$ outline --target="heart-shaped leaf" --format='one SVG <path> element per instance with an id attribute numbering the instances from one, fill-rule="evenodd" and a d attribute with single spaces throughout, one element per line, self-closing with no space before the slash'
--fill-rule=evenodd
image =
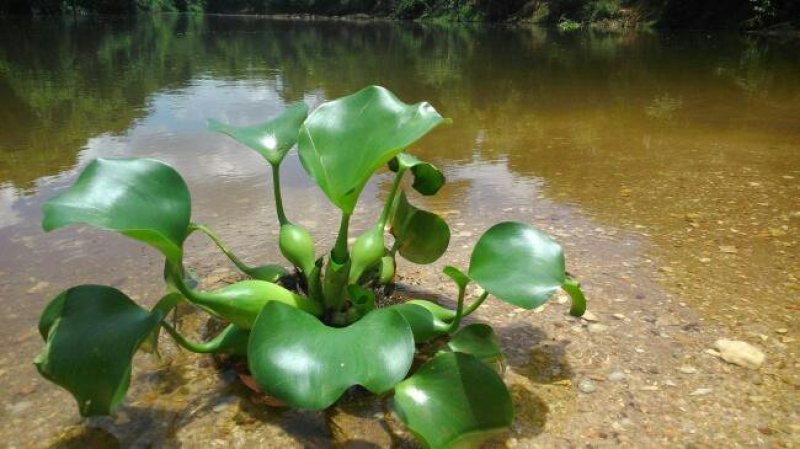
<path id="1" fill-rule="evenodd" d="M 389 91 L 383 87 L 371 86 L 345 97 L 322 104 L 309 115 L 300 131 L 298 149 L 302 165 L 327 196 L 331 202 L 348 214 L 352 214 L 362 189 L 374 172 L 404 149 L 425 135 L 433 128 L 445 120 L 429 103 L 406 104 L 399 100 Z"/>
<path id="2" fill-rule="evenodd" d="M 224 133 L 261 154 L 271 165 L 275 166 L 279 165 L 287 153 L 297 142 L 299 130 L 308 113 L 308 107 L 303 103 L 298 103 L 289 107 L 278 116 L 264 123 L 249 126 L 237 127 L 221 123 L 215 120 L 208 120 L 208 128 L 213 131 Z"/>
<path id="3" fill-rule="evenodd" d="M 473 251 L 470 262 L 469 276 L 484 289 L 499 299 L 526 309 L 535 308 L 547 301 L 550 297 L 565 281 L 565 260 L 561 246 L 547 235 L 531 226 L 517 222 L 503 222 L 492 227 L 481 236 Z"/>
<path id="4" fill-rule="evenodd" d="M 138 347 L 157 327 L 163 317 L 163 312 L 159 310 L 148 312 L 137 305 L 123 293 L 111 287 L 98 285 L 81 285 L 64 291 L 49 304 L 40 320 L 39 329 L 47 344 L 34 362 L 41 375 L 72 393 L 78 404 L 82 416 L 106 415 L 122 401 L 129 386 L 132 358 Z"/>
<path id="5" fill-rule="evenodd" d="M 465 326 L 452 335 L 452 337 L 443 350 L 464 353 L 472 355 L 490 365 L 491 365 L 503 359 L 503 354 L 492 327 L 488 325 L 480 323 L 476 323 Z"/>
<path id="6" fill-rule="evenodd" d="M 328 327 L 309 314 L 281 303 L 269 303 L 262 309 L 252 330 L 248 351 L 249 367 L 257 383 L 267 393 L 295 407 L 316 410 L 332 405 L 350 386 L 361 385 L 374 393 L 384 393 L 404 378 L 411 366 L 414 352 L 413 334 L 407 323 L 399 313 L 390 309 L 377 309 L 350 326 L 343 328 Z"/>
<path id="7" fill-rule="evenodd" d="M 426 446 L 435 449 L 455 447 L 477 447 L 485 440 L 507 429 L 513 421 L 514 411 L 510 395 L 502 380 L 494 370 L 473 356 L 457 352 L 439 354 L 425 364 L 412 376 L 397 385 L 392 403 L 393 409 L 410 430 L 422 440 Z"/>
<path id="8" fill-rule="evenodd" d="M 407 153 L 400 153 L 388 163 L 390 170 L 396 171 L 401 167 L 406 169 L 410 169 L 414 176 L 412 187 L 421 194 L 428 196 L 434 195 L 439 191 L 446 181 L 444 174 L 435 166 L 429 163 L 420 160 L 414 156 Z"/>
<path id="9" fill-rule="evenodd" d="M 433 262 L 443 255 L 449 245 L 450 231 L 446 222 L 437 215 L 417 208 L 408 202 L 405 192 L 401 191 L 396 201 L 396 208 L 391 220 L 391 232 L 397 241 L 399 253 L 406 259 L 417 264 L 428 264 Z"/>
<path id="10" fill-rule="evenodd" d="M 188 188 L 179 174 L 170 166 L 162 162 L 150 159 L 96 159 L 85 168 L 73 186 L 43 204 L 44 217 L 42 226 L 46 232 L 72 224 L 85 224 L 99 228 L 114 231 L 149 244 L 161 251 L 169 260 L 176 261 L 181 259 L 183 242 L 188 234 L 191 211 L 191 203 Z"/>

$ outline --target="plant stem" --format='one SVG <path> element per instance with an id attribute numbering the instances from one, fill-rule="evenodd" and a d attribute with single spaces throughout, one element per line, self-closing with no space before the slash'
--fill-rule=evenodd
<path id="1" fill-rule="evenodd" d="M 351 215 L 347 213 L 343 212 L 342 215 L 339 229 L 335 245 L 331 252 L 331 256 L 333 260 L 340 264 L 344 264 L 349 258 L 348 247 L 348 236 L 349 222 Z"/>
<path id="2" fill-rule="evenodd" d="M 182 260 L 177 263 L 167 262 L 165 270 L 165 277 L 168 285 L 172 286 L 178 290 L 178 292 L 191 302 L 196 296 L 194 291 L 187 286 L 183 278 L 183 271 Z"/>
<path id="3" fill-rule="evenodd" d="M 464 300 L 466 288 L 465 284 L 463 287 L 459 287 L 459 294 L 458 298 L 456 314 L 448 329 L 448 333 L 451 333 L 457 330 L 464 315 Z"/>
<path id="4" fill-rule="evenodd" d="M 272 170 L 273 190 L 277 214 L 280 225 L 288 223 L 284 210 L 282 202 L 282 198 L 280 184 L 280 168 L 279 164 L 271 164 Z"/>
<path id="5" fill-rule="evenodd" d="M 228 336 L 236 328 L 232 325 L 228 326 L 210 341 L 202 343 L 193 342 L 187 339 L 172 325 L 165 321 L 162 321 L 161 325 L 173 338 L 180 346 L 192 352 L 199 353 L 213 353 L 219 351 Z"/>
<path id="6" fill-rule="evenodd" d="M 464 317 L 468 316 L 474 312 L 487 298 L 489 294 L 487 291 L 484 291 L 479 298 L 472 303 L 464 312 L 463 315 Z"/>
<path id="7" fill-rule="evenodd" d="M 208 236 L 239 270 L 246 273 L 252 269 L 242 261 L 226 247 L 219 237 L 210 229 L 202 224 L 190 223 L 189 227 L 189 231 L 192 232 L 196 230 L 201 232 Z"/>
<path id="8" fill-rule="evenodd" d="M 384 208 L 381 215 L 379 223 L 381 228 L 385 227 L 385 225 L 388 220 L 392 209 L 393 203 L 406 169 L 400 165 L 397 172 L 395 177 L 390 191 L 385 203 Z"/>

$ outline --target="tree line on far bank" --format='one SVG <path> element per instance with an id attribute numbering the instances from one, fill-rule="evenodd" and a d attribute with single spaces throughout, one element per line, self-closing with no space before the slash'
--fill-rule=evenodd
<path id="1" fill-rule="evenodd" d="M 524 0 L 0 0 L 0 14 L 21 14 L 36 15 L 59 14 L 128 14 L 144 12 L 175 12 L 255 14 L 299 14 L 342 15 L 361 14 L 409 20 L 426 19 L 449 21 L 522 21 L 548 23 L 563 21 L 578 23 L 604 23 L 616 26 L 630 26 L 646 24 L 671 28 L 732 28 L 755 29 L 777 26 L 800 27 L 800 1 L 793 0 Z"/>

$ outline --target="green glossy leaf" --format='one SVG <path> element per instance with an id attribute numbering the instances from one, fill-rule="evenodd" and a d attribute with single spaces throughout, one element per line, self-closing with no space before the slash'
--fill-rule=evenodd
<path id="1" fill-rule="evenodd" d="M 396 201 L 396 208 L 391 220 L 391 232 L 399 244 L 398 248 L 399 252 L 405 259 L 418 264 L 428 264 L 433 262 L 443 255 L 449 245 L 450 231 L 446 222 L 437 215 L 417 208 L 408 202 L 405 192 L 401 191 Z"/>
<path id="2" fill-rule="evenodd" d="M 150 159 L 96 159 L 85 168 L 73 186 L 44 203 L 43 207 L 44 217 L 42 226 L 46 232 L 73 224 L 85 224 L 99 228 L 114 231 L 149 244 L 161 251 L 169 259 L 175 261 L 181 259 L 183 243 L 187 235 L 191 212 L 190 195 L 185 182 L 173 168 L 162 162 Z"/>
<path id="3" fill-rule="evenodd" d="M 279 165 L 287 153 L 297 141 L 299 130 L 308 113 L 308 107 L 302 103 L 298 103 L 289 107 L 278 116 L 266 122 L 250 126 L 236 127 L 213 120 L 208 120 L 208 128 L 213 131 L 224 133 L 261 154 L 271 165 Z"/>
<path id="4" fill-rule="evenodd" d="M 537 307 L 547 301 L 550 297 L 565 282 L 565 260 L 561 246 L 547 235 L 531 226 L 517 222 L 503 222 L 492 227 L 481 236 L 473 251 L 470 262 L 469 276 L 484 289 L 497 298 L 523 308 L 530 309 Z"/>
<path id="5" fill-rule="evenodd" d="M 418 304 L 408 303 L 404 303 L 395 305 L 388 307 L 399 312 L 408 323 L 414 335 L 414 339 L 417 344 L 426 342 L 434 338 L 446 334 L 450 326 L 448 323 L 439 318 L 429 309 Z"/>
<path id="6" fill-rule="evenodd" d="M 447 265 L 443 269 L 443 273 L 452 279 L 456 284 L 460 290 L 465 289 L 468 284 L 472 281 L 469 277 L 456 267 Z"/>
<path id="7" fill-rule="evenodd" d="M 389 168 L 395 172 L 401 167 L 406 169 L 410 169 L 414 176 L 412 187 L 421 194 L 428 196 L 434 195 L 439 191 L 446 181 L 444 174 L 434 165 L 420 160 L 414 156 L 407 153 L 401 153 L 389 162 Z"/>
<path id="8" fill-rule="evenodd" d="M 137 349 L 143 341 L 159 324 L 163 316 L 161 311 L 148 312 L 137 305 L 120 291 L 108 286 L 92 285 L 82 285 L 67 290 L 58 295 L 45 310 L 40 321 L 40 331 L 46 338 L 46 345 L 34 362 L 41 375 L 72 393 L 78 404 L 82 416 L 105 415 L 121 403 L 129 386 L 132 358 Z"/>
<path id="9" fill-rule="evenodd" d="M 267 264 L 247 269 L 246 272 L 247 275 L 254 279 L 268 282 L 275 283 L 283 277 L 289 275 L 289 271 L 282 266 L 273 264 Z"/>
<path id="10" fill-rule="evenodd" d="M 423 307 L 431 312 L 437 319 L 445 321 L 451 321 L 456 315 L 456 311 L 448 309 L 430 301 L 419 299 L 413 299 L 406 302 L 405 304 L 412 304 L 417 305 Z"/>
<path id="11" fill-rule="evenodd" d="M 404 149 L 415 142 L 444 120 L 429 103 L 405 104 L 383 87 L 371 86 L 350 95 L 323 104 L 310 114 L 300 131 L 298 149 L 303 166 L 327 196 L 331 202 L 348 214 L 352 214 L 362 189 L 373 173 Z"/>
<path id="12" fill-rule="evenodd" d="M 253 280 L 244 280 L 213 291 L 195 291 L 188 299 L 194 304 L 213 314 L 230 322 L 243 329 L 250 329 L 263 307 L 269 302 L 280 302 L 318 316 L 322 314 L 322 305 L 306 297 L 297 294 L 279 285 L 263 281 Z"/>
<path id="13" fill-rule="evenodd" d="M 492 365 L 504 358 L 503 354 L 492 327 L 488 325 L 480 323 L 465 326 L 452 335 L 451 339 L 445 347 L 446 351 L 460 352 L 472 355 L 488 364 Z"/>
<path id="14" fill-rule="evenodd" d="M 586 310 L 586 299 L 580 287 L 580 283 L 575 279 L 569 276 L 568 275 L 562 287 L 570 296 L 572 300 L 570 311 L 570 315 L 578 317 L 583 316 Z"/>
<path id="15" fill-rule="evenodd" d="M 422 440 L 426 446 L 435 449 L 458 447 L 477 447 L 487 439 L 506 430 L 513 422 L 514 412 L 511 397 L 503 381 L 494 370 L 473 356 L 457 352 L 439 354 L 424 365 L 412 376 L 399 384 L 396 388 L 392 404 L 393 409 L 410 430 Z"/>
<path id="16" fill-rule="evenodd" d="M 280 303 L 270 303 L 263 308 L 252 330 L 248 351 L 249 366 L 255 380 L 265 392 L 295 407 L 316 410 L 332 405 L 350 386 L 361 385 L 377 395 L 386 391 L 404 378 L 411 366 L 414 352 L 413 335 L 407 323 L 399 313 L 390 309 L 377 309 L 350 326 L 343 328 L 328 327 L 309 314 Z"/>
<path id="17" fill-rule="evenodd" d="M 159 302 L 151 309 L 151 313 L 159 313 L 165 317 L 181 302 L 184 298 L 181 293 L 173 291 L 167 294 L 159 300 Z M 158 349 L 158 343 L 161 326 L 155 328 L 147 338 L 143 342 L 140 348 L 144 351 L 149 353 L 153 353 L 160 357 Z"/>

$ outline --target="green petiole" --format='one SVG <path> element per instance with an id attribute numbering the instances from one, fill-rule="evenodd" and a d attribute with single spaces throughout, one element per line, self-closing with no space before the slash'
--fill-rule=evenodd
<path id="1" fill-rule="evenodd" d="M 200 343 L 193 342 L 187 339 L 171 324 L 166 321 L 162 321 L 161 325 L 173 338 L 180 346 L 192 352 L 199 353 L 213 353 L 226 352 L 241 355 L 246 354 L 249 332 L 243 330 L 232 324 L 228 325 L 225 329 L 212 339 L 206 342 Z"/>

